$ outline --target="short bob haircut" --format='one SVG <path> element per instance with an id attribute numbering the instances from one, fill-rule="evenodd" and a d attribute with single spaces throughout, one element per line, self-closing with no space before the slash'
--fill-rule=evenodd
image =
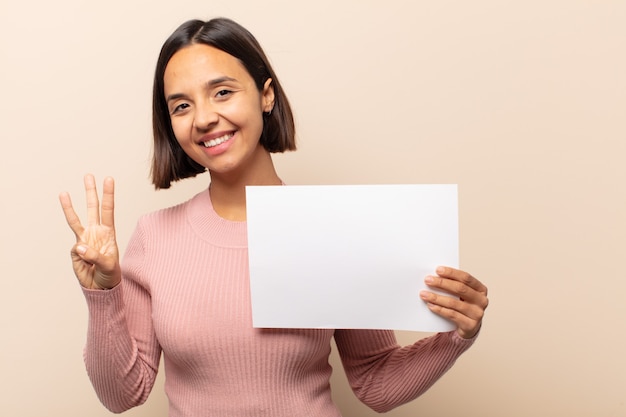
<path id="1" fill-rule="evenodd" d="M 164 77 L 166 66 L 174 54 L 182 48 L 195 44 L 205 44 L 221 50 L 233 56 L 241 62 L 253 79 L 259 91 L 262 91 L 266 80 L 271 78 L 275 99 L 272 111 L 263 115 L 264 123 L 260 143 L 268 152 L 277 153 L 296 149 L 294 118 L 287 98 L 277 77 L 259 43 L 249 31 L 234 21 L 224 18 L 218 18 L 207 21 L 191 20 L 186 22 L 176 29 L 163 45 L 157 62 L 153 87 L 153 125 L 154 147 L 151 174 L 153 183 L 156 189 L 168 189 L 172 182 L 191 177 L 206 171 L 206 168 L 197 163 L 187 156 L 176 139 L 171 125 L 171 121 L 164 93 Z"/>

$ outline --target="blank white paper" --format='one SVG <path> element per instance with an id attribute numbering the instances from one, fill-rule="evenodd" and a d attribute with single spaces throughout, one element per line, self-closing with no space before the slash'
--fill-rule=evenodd
<path id="1" fill-rule="evenodd" d="M 454 324 L 430 312 L 419 296 L 420 291 L 427 288 L 423 279 L 434 272 L 439 264 L 458 268 L 458 207 L 457 186 L 452 184 L 412 185 L 250 186 L 246 187 L 250 279 L 254 328 L 277 328 L 389 329 L 434 332 L 454 330 Z"/>

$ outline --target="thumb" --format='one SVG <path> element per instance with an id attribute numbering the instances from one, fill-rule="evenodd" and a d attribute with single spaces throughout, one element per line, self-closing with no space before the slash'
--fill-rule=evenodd
<path id="1" fill-rule="evenodd" d="M 114 269 L 114 265 L 111 265 L 111 262 L 105 257 L 103 257 L 102 253 L 98 250 L 92 248 L 82 243 L 76 244 L 75 251 L 76 253 L 82 261 L 95 266 L 99 269 L 104 273 L 110 273 Z"/>
<path id="2" fill-rule="evenodd" d="M 75 262 L 75 265 L 82 264 L 83 266 L 75 270 L 79 279 L 83 285 L 91 288 L 106 289 L 114 287 L 121 281 L 121 273 L 119 264 L 116 259 L 108 257 L 102 254 L 97 250 L 90 247 L 82 243 L 75 245 L 75 253 L 78 258 Z M 91 280 L 85 281 L 84 271 L 85 265 L 90 272 Z M 85 282 L 89 282 L 89 285 L 85 285 Z M 81 276 L 84 277 L 81 281 Z M 77 272 L 80 270 L 84 272 Z"/>
<path id="3" fill-rule="evenodd" d="M 86 245 L 82 244 L 77 244 L 75 248 L 75 251 L 79 256 L 82 260 L 93 264 L 95 260 L 96 261 L 99 254 L 98 252 L 90 248 Z"/>

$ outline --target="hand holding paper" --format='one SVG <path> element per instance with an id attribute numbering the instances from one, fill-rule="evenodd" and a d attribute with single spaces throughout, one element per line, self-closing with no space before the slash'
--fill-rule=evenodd
<path id="1" fill-rule="evenodd" d="M 437 267 L 437 276 L 428 276 L 425 281 L 431 288 L 437 288 L 451 294 L 455 294 L 458 298 L 453 298 L 428 291 L 422 291 L 420 295 L 428 304 L 429 309 L 437 314 L 448 318 L 456 324 L 459 335 L 464 338 L 472 338 L 480 328 L 484 312 L 488 305 L 487 287 L 478 280 L 466 272 L 447 267 Z"/>

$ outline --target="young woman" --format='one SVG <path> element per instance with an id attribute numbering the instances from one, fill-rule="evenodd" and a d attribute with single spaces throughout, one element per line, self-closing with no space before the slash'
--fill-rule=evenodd
<path id="1" fill-rule="evenodd" d="M 421 302 L 426 302 L 432 311 L 455 322 L 457 331 L 437 334 L 405 347 L 398 346 L 392 330 L 260 329 L 252 327 L 248 274 L 245 185 L 281 185 L 270 154 L 295 149 L 293 116 L 281 85 L 257 41 L 247 30 L 227 18 L 208 21 L 189 21 L 180 26 L 164 44 L 156 67 L 153 104 L 154 150 L 152 177 L 156 188 L 168 188 L 172 182 L 209 170 L 211 179 L 209 187 L 185 203 L 141 217 L 120 266 L 115 236 L 113 179 L 105 178 L 101 204 L 93 176 L 85 176 L 88 223 L 83 227 L 66 192 L 59 196 L 66 219 L 77 240 L 71 251 L 73 266 L 88 303 L 89 321 L 85 358 L 88 373 L 99 398 L 111 411 L 120 412 L 143 403 L 152 388 L 163 352 L 170 416 L 221 416 L 324 417 L 341 416 L 330 395 L 330 340 L 334 337 L 349 381 L 358 399 L 381 413 L 418 397 L 443 375 L 476 338 L 488 300 L 486 287 L 466 272 L 443 266 L 425 280 L 430 287 L 448 292 L 455 298 L 424 290 Z"/>

